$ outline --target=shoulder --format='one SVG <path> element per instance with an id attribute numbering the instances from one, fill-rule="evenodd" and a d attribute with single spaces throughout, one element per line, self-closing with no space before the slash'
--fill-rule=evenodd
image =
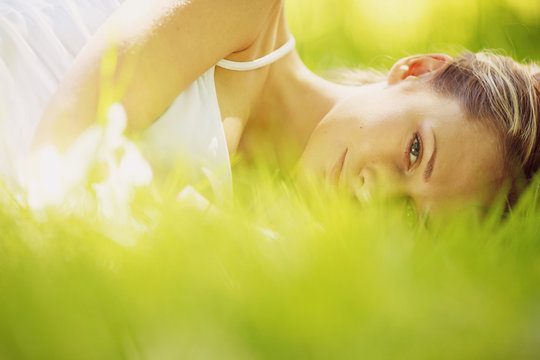
<path id="1" fill-rule="evenodd" d="M 215 34 L 221 34 L 227 39 L 235 43 L 234 52 L 246 49 L 255 41 L 268 25 L 268 19 L 283 5 L 283 0 L 193 0 L 191 1 L 181 0 L 176 2 L 182 4 L 181 7 L 190 7 L 191 9 L 183 11 L 190 11 L 198 15 L 191 18 L 197 19 L 209 25 L 209 30 Z M 187 30 L 180 21 L 178 24 L 180 30 Z"/>
<path id="2" fill-rule="evenodd" d="M 145 0 L 126 0 L 118 11 L 122 14 L 115 17 L 123 29 L 129 28 L 131 33 L 137 37 L 142 34 L 147 37 L 153 34 L 163 34 L 163 29 L 168 35 L 183 34 L 198 36 L 209 33 L 218 38 L 222 43 L 224 38 L 229 42 L 238 43 L 239 48 L 246 47 L 257 38 L 258 34 L 264 29 L 267 18 L 272 14 L 274 9 L 280 6 L 284 0 L 155 0 L 151 1 Z M 133 22 L 136 17 L 139 21 Z"/>

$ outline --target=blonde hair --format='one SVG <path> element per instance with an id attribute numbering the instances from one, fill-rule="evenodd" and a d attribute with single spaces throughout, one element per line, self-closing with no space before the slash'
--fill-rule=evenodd
<path id="1" fill-rule="evenodd" d="M 504 164 L 505 172 L 512 185 L 509 197 L 510 202 L 514 201 L 523 186 L 529 183 L 538 169 L 540 161 L 539 129 L 540 105 L 540 68 L 534 64 L 519 64 L 511 58 L 487 52 L 474 53 L 466 52 L 459 56 L 447 67 L 431 79 L 430 83 L 437 92 L 454 97 L 460 101 L 468 115 L 485 123 L 490 127 L 495 129 L 500 138 L 504 156 Z"/>

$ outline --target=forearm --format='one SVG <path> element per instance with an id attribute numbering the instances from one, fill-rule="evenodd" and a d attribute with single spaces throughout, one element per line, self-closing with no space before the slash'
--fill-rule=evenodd
<path id="1" fill-rule="evenodd" d="M 159 116 L 159 105 L 156 100 L 165 98 L 167 86 L 164 80 L 158 87 L 159 70 L 149 68 L 150 64 L 142 61 L 145 57 L 149 57 L 153 47 L 149 44 L 120 42 L 113 36 L 109 26 L 103 28 L 81 52 L 64 78 L 46 109 L 38 128 L 34 142 L 35 147 L 50 142 L 61 148 L 66 148 L 81 133 L 92 124 L 105 122 L 108 109 L 112 104 L 119 102 L 123 104 L 128 116 L 130 128 L 143 127 Z M 171 94 L 171 99 L 166 101 L 171 102 L 174 98 Z"/>

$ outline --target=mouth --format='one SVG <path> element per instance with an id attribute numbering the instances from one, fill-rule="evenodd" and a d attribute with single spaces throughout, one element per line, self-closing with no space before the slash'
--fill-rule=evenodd
<path id="1" fill-rule="evenodd" d="M 346 157 L 348 153 L 348 148 L 346 148 L 342 155 L 341 155 L 331 169 L 329 174 L 328 177 L 329 182 L 335 185 L 337 185 L 341 176 L 343 169 Z"/>

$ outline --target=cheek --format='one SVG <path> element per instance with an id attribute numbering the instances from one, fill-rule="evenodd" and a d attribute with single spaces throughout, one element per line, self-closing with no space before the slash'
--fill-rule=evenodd
<path id="1" fill-rule="evenodd" d="M 340 146 L 346 145 L 347 146 L 362 141 L 362 137 L 368 132 L 371 132 L 380 126 L 384 127 L 385 123 L 394 118 L 391 113 L 394 107 L 384 106 L 381 97 L 365 96 L 363 97 L 353 97 L 341 103 L 335 108 L 324 118 L 320 122 L 313 132 L 309 143 L 315 143 L 321 146 L 331 146 L 335 145 Z"/>
<path id="2" fill-rule="evenodd" d="M 362 126 L 359 120 L 350 116 L 338 116 L 343 114 L 334 113 L 324 118 L 314 130 L 310 137 L 300 160 L 300 171 L 312 173 L 317 176 L 323 174 L 343 153 L 345 149 L 349 147 L 351 143 L 358 142 L 361 135 Z"/>
<path id="3" fill-rule="evenodd" d="M 383 119 L 377 122 L 371 121 L 363 121 L 353 118 L 326 119 L 314 130 L 301 159 L 300 168 L 318 175 L 323 174 L 329 170 L 342 155 L 346 148 L 348 153 L 345 167 L 348 178 L 352 176 L 366 166 L 382 163 L 395 165 L 401 158 L 403 138 L 400 134 L 399 126 Z"/>
<path id="4" fill-rule="evenodd" d="M 404 127 L 404 121 L 394 121 L 384 118 L 374 122 L 366 122 L 360 131 L 351 132 L 352 136 L 349 146 L 351 153 L 351 165 L 361 168 L 371 164 L 376 164 L 397 166 L 401 164 L 405 147 L 414 133 L 414 129 L 408 130 Z"/>
<path id="5" fill-rule="evenodd" d="M 308 142 L 301 160 L 301 168 L 310 169 L 317 173 L 321 173 L 330 166 L 343 154 L 344 150 L 348 149 L 350 158 L 348 161 L 354 169 L 369 161 L 386 160 L 390 152 L 395 158 L 397 148 L 401 152 L 403 137 L 403 128 L 407 122 L 404 118 L 406 114 L 402 108 L 393 104 L 391 106 L 382 99 L 369 97 L 368 101 L 364 99 L 354 98 L 344 102 L 328 114 L 318 125 L 313 132 Z"/>

